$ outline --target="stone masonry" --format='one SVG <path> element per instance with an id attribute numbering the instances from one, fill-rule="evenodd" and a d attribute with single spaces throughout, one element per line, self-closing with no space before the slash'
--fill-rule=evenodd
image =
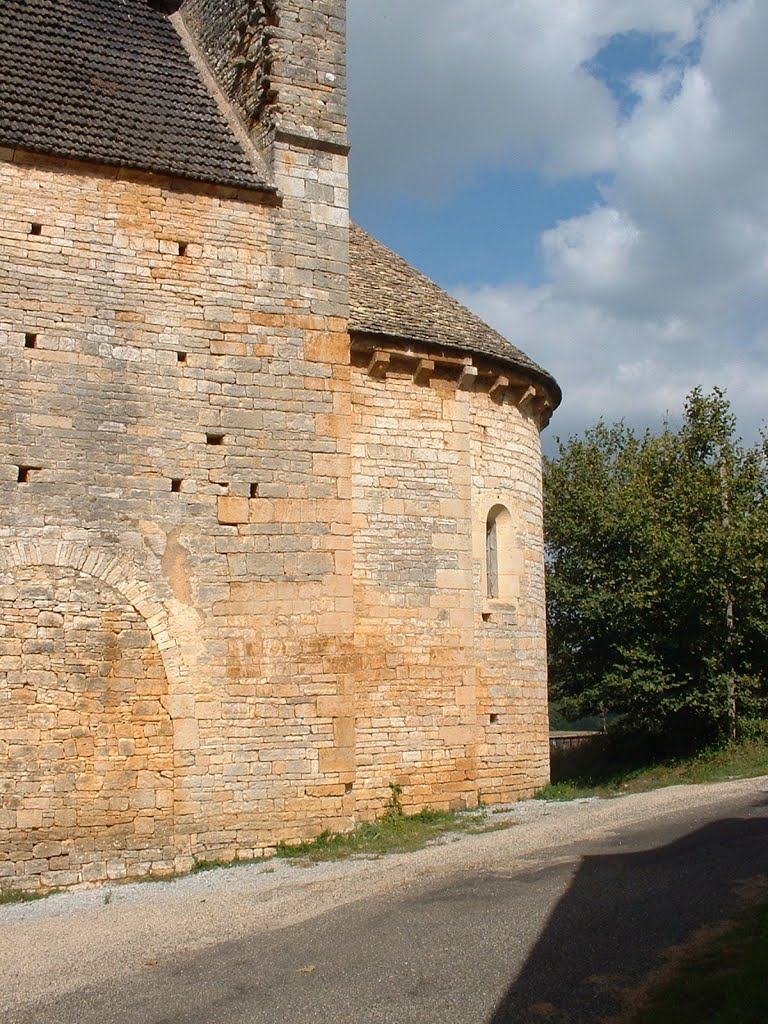
<path id="1" fill-rule="evenodd" d="M 548 778 L 546 671 L 539 433 L 560 398 L 556 383 L 541 369 L 362 232 L 349 244 L 343 0 L 188 0 L 184 3 L 10 0 L 10 15 L 0 14 L 0 63 L 9 62 L 16 33 L 44 31 L 45 67 L 71 69 L 45 86 L 58 94 L 60 129 L 49 146 L 31 100 L 0 121 L 0 888 L 41 889 L 187 870 L 202 859 L 249 857 L 378 815 L 397 783 L 406 808 L 466 807 L 528 795 Z M 101 125 L 111 115 L 147 133 L 155 79 L 136 54 L 169 67 L 169 118 L 190 118 L 176 142 L 161 118 L 134 165 Z M 14 96 L 37 88 L 43 68 L 13 82 Z M 79 92 L 81 76 L 99 77 L 106 104 L 91 88 Z M 122 31 L 142 42 L 134 48 L 112 45 Z M 207 134 L 203 103 L 218 134 Z"/>

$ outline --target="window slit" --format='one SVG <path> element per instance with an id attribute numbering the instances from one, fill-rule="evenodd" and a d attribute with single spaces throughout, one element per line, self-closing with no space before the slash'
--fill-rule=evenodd
<path id="1" fill-rule="evenodd" d="M 499 594 L 498 538 L 497 517 L 489 517 L 486 524 L 486 565 L 487 587 L 486 596 L 490 599 L 498 598 Z"/>

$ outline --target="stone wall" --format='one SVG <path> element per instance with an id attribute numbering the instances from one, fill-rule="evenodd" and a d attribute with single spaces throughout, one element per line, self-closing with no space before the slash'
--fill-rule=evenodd
<path id="1" fill-rule="evenodd" d="M 279 194 L 236 191 L 0 149 L 0 653 L 0 884 L 33 889 L 188 869 L 197 860 L 251 856 L 380 814 L 396 783 L 406 807 L 462 806 L 525 795 L 545 780 L 547 763 L 539 426 L 521 388 L 491 365 L 454 356 L 407 355 L 395 345 L 388 372 L 372 371 L 367 341 L 350 364 L 347 163 L 344 144 L 343 7 L 341 1 L 276 0 L 265 7 L 187 0 L 180 13 L 207 48 L 239 44 L 240 18 L 255 9 L 256 45 L 275 47 L 270 70 L 278 92 L 269 156 Z M 485 543 L 489 510 L 504 509 L 500 557 L 504 594 L 487 599 Z M 237 90 L 220 68 L 223 89 L 245 106 L 262 100 Z"/>
<path id="2" fill-rule="evenodd" d="M 181 11 L 183 21 L 215 76 L 235 106 L 247 127 L 262 139 L 276 130 L 345 147 L 346 143 L 346 68 L 345 25 L 346 4 L 340 0 L 232 0 L 225 4 L 214 0 L 186 0 Z"/>
<path id="3" fill-rule="evenodd" d="M 38 877 L 42 885 L 62 885 L 134 873 L 148 862 L 157 870 L 174 868 L 173 728 L 168 711 L 168 683 L 159 649 L 141 615 L 110 586 L 70 567 L 35 566 L 0 574 L 0 645 L 4 679 L 0 717 L 0 849 L 13 852 L 13 860 L 0 860 L 0 880 L 19 874 L 28 882 Z"/>
<path id="4" fill-rule="evenodd" d="M 474 649 L 477 668 L 477 714 L 483 729 L 478 749 L 480 789 L 489 802 L 504 801 L 529 794 L 549 782 L 546 626 L 541 459 L 539 429 L 535 412 L 528 406 L 518 407 L 519 392 L 512 388 L 493 398 L 489 393 L 492 376 L 480 381 L 475 392 L 469 450 L 472 467 Z M 498 559 L 502 585 L 498 598 L 488 598 L 486 567 L 486 526 L 489 512 L 500 506 L 509 514 L 509 527 L 499 533 Z"/>
<path id="5" fill-rule="evenodd" d="M 346 674 L 339 668 L 352 632 L 346 229 L 346 159 L 339 155 L 286 148 L 279 166 L 283 205 L 269 205 L 252 196 L 174 183 L 6 153 L 0 169 L 4 205 L 0 218 L 0 366 L 4 412 L 0 424 L 0 546 L 16 553 L 2 580 L 11 588 L 31 546 L 51 565 L 51 551 L 78 550 L 110 564 L 109 574 L 132 581 L 132 604 L 143 601 L 168 621 L 162 643 L 179 663 L 164 704 L 173 724 L 174 850 L 153 847 L 142 860 L 127 840 L 122 847 L 124 873 L 187 867 L 194 856 L 247 854 L 322 827 L 329 817 L 349 823 L 339 773 L 320 771 L 321 751 L 335 746 L 333 715 L 317 715 L 317 701 L 336 695 Z M 29 860 L 29 851 L 49 841 L 48 823 L 22 815 L 0 857 L 25 883 L 70 884 L 74 862 Z M 3 637 L 2 654 L 17 659 L 29 625 L 25 620 Z M 8 706 L 14 677 L 0 674 L 0 707 Z M 2 808 L 12 816 L 21 794 L 7 790 Z M 18 783 L 43 785 L 37 766 Z M 325 805 L 319 796 L 327 785 L 339 797 Z M 307 181 L 326 192 L 308 194 Z"/>
<path id="6" fill-rule="evenodd" d="M 357 781 L 373 812 L 394 783 L 402 787 L 405 806 L 474 806 L 478 800 L 501 801 L 528 795 L 547 781 L 546 669 L 539 429 L 536 419 L 517 407 L 514 390 L 491 399 L 489 391 L 496 374 L 472 371 L 466 391 L 461 382 L 468 360 L 420 358 L 393 350 L 384 376 L 370 372 L 371 352 L 362 347 L 353 379 L 353 457 L 355 640 L 365 656 L 355 691 Z M 500 502 L 508 506 L 514 525 L 502 556 L 516 567 L 515 591 L 498 601 L 485 598 L 485 524 L 489 509 Z"/>

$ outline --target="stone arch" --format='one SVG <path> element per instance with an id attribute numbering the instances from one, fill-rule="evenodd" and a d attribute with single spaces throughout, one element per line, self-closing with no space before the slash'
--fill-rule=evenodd
<path id="1" fill-rule="evenodd" d="M 110 585 L 130 604 L 144 620 L 161 653 L 165 671 L 170 683 L 181 679 L 188 674 L 179 646 L 172 635 L 166 608 L 150 596 L 148 584 L 142 580 L 137 566 L 122 553 L 111 555 L 78 542 L 54 542 L 14 541 L 0 551 L 0 572 L 37 566 L 48 566 L 72 569 Z"/>
<path id="2" fill-rule="evenodd" d="M 0 651 L 6 655 L 1 675 L 0 758 L 0 801 L 6 812 L 0 819 L 0 847 L 8 852 L 22 888 L 59 886 L 172 868 L 174 855 L 174 725 L 169 710 L 170 672 L 178 668 L 164 610 L 148 598 L 132 565 L 70 545 L 17 544 L 0 557 Z"/>

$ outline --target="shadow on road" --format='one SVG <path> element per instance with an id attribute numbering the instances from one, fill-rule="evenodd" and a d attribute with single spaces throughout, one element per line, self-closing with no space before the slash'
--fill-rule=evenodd
<path id="1" fill-rule="evenodd" d="M 584 857 L 570 887 L 557 906 L 519 976 L 486 1024 L 566 1024 L 602 1020 L 622 1010 L 622 993 L 638 984 L 659 963 L 664 951 L 688 941 L 699 928 L 722 921 L 746 904 L 768 877 L 768 818 L 757 809 L 768 805 L 768 800 L 755 803 L 756 816 L 728 819 L 707 826 L 665 846 L 642 852 Z"/>

